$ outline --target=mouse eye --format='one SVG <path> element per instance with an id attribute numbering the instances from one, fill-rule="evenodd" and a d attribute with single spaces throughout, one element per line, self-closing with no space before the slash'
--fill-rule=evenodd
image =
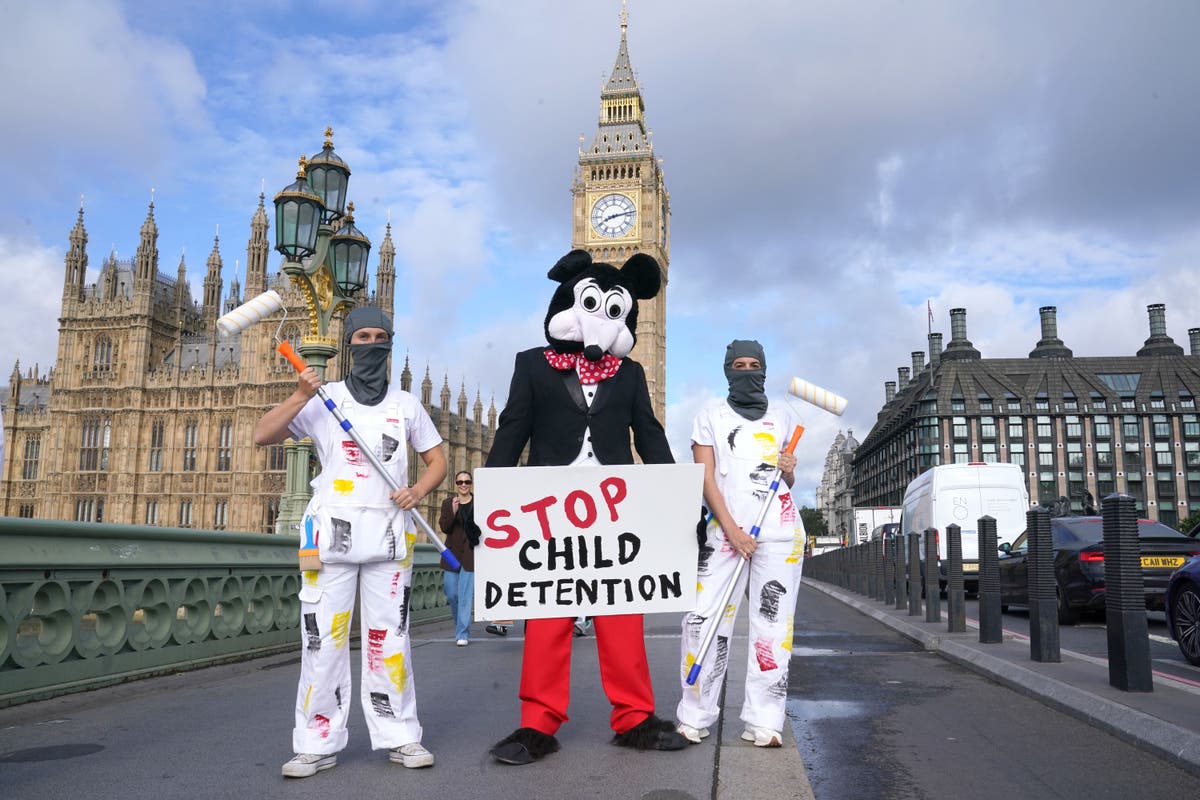
<path id="1" fill-rule="evenodd" d="M 600 289 L 594 285 L 590 285 L 583 288 L 579 295 L 578 303 L 582 309 L 588 312 L 595 312 L 600 309 L 604 301 L 604 296 Z"/>
<path id="2" fill-rule="evenodd" d="M 605 305 L 605 312 L 608 318 L 614 320 L 623 318 L 629 310 L 629 298 L 623 291 L 615 290 L 610 292 L 604 297 Z"/>

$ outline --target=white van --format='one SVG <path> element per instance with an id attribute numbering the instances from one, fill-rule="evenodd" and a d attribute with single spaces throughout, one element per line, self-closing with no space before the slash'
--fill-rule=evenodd
<path id="1" fill-rule="evenodd" d="M 961 531 L 964 582 L 968 590 L 977 591 L 978 555 L 977 519 L 988 514 L 996 520 L 997 545 L 1012 541 L 1026 529 L 1026 513 L 1030 507 L 1029 496 L 1022 468 L 1015 464 L 973 462 L 936 466 L 921 474 L 908 485 L 904 496 L 901 533 L 915 532 L 921 534 L 920 559 L 925 559 L 924 531 L 929 528 L 935 529 L 939 563 L 939 584 L 944 587 L 947 581 L 948 540 L 944 532 L 949 524 L 959 524 Z"/>

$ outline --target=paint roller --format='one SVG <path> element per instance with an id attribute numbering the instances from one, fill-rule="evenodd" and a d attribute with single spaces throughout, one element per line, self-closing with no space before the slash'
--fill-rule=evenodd
<path id="1" fill-rule="evenodd" d="M 222 335 L 229 336 L 242 332 L 252 325 L 281 310 L 286 311 L 282 297 L 274 290 L 268 290 L 228 312 L 217 320 L 217 328 Z"/>
<path id="2" fill-rule="evenodd" d="M 847 406 L 848 401 L 843 397 L 798 377 L 793 377 L 789 386 L 789 393 L 809 403 L 838 416 L 842 416 Z"/>

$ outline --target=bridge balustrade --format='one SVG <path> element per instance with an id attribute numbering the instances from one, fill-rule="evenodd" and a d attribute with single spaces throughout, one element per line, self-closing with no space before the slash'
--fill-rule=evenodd
<path id="1" fill-rule="evenodd" d="M 283 651 L 300 646 L 300 605 L 297 595 L 303 578 L 297 569 L 298 540 L 295 536 L 7 518 L 0 517 L 0 707 L 140 677 Z M 422 543 L 413 548 L 414 565 L 410 598 L 410 618 L 414 624 L 450 616 L 434 546 Z"/>

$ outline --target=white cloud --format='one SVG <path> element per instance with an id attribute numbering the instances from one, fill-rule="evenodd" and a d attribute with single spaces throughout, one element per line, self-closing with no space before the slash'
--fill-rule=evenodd
<path id="1" fill-rule="evenodd" d="M 62 250 L 28 239 L 17 239 L 0 233 L 0 297 L 4 297 L 3 306 L 4 313 L 0 315 L 0 340 L 7 343 L 7 364 L 0 364 L 0 372 L 6 384 L 14 360 L 20 360 L 23 372 L 37 364 L 43 377 L 54 365 L 57 355 L 57 320 L 61 307 L 64 271 Z"/>
<path id="2" fill-rule="evenodd" d="M 29 188 L 45 198 L 77 193 L 80 170 L 106 176 L 141 175 L 146 186 L 160 161 L 171 157 L 181 137 L 197 131 L 207 123 L 204 108 L 205 84 L 189 52 L 180 43 L 132 29 L 116 4 L 105 0 L 57 0 L 53 2 L 10 5 L 5 11 L 5 46 L 0 49 L 0 72 L 7 76 L 0 84 L 0 105 L 7 109 L 5 128 L 7 146 L 28 166 L 36 165 L 39 177 Z M 6 193 L 6 205 L 15 201 L 28 202 L 29 196 L 14 197 Z"/>

